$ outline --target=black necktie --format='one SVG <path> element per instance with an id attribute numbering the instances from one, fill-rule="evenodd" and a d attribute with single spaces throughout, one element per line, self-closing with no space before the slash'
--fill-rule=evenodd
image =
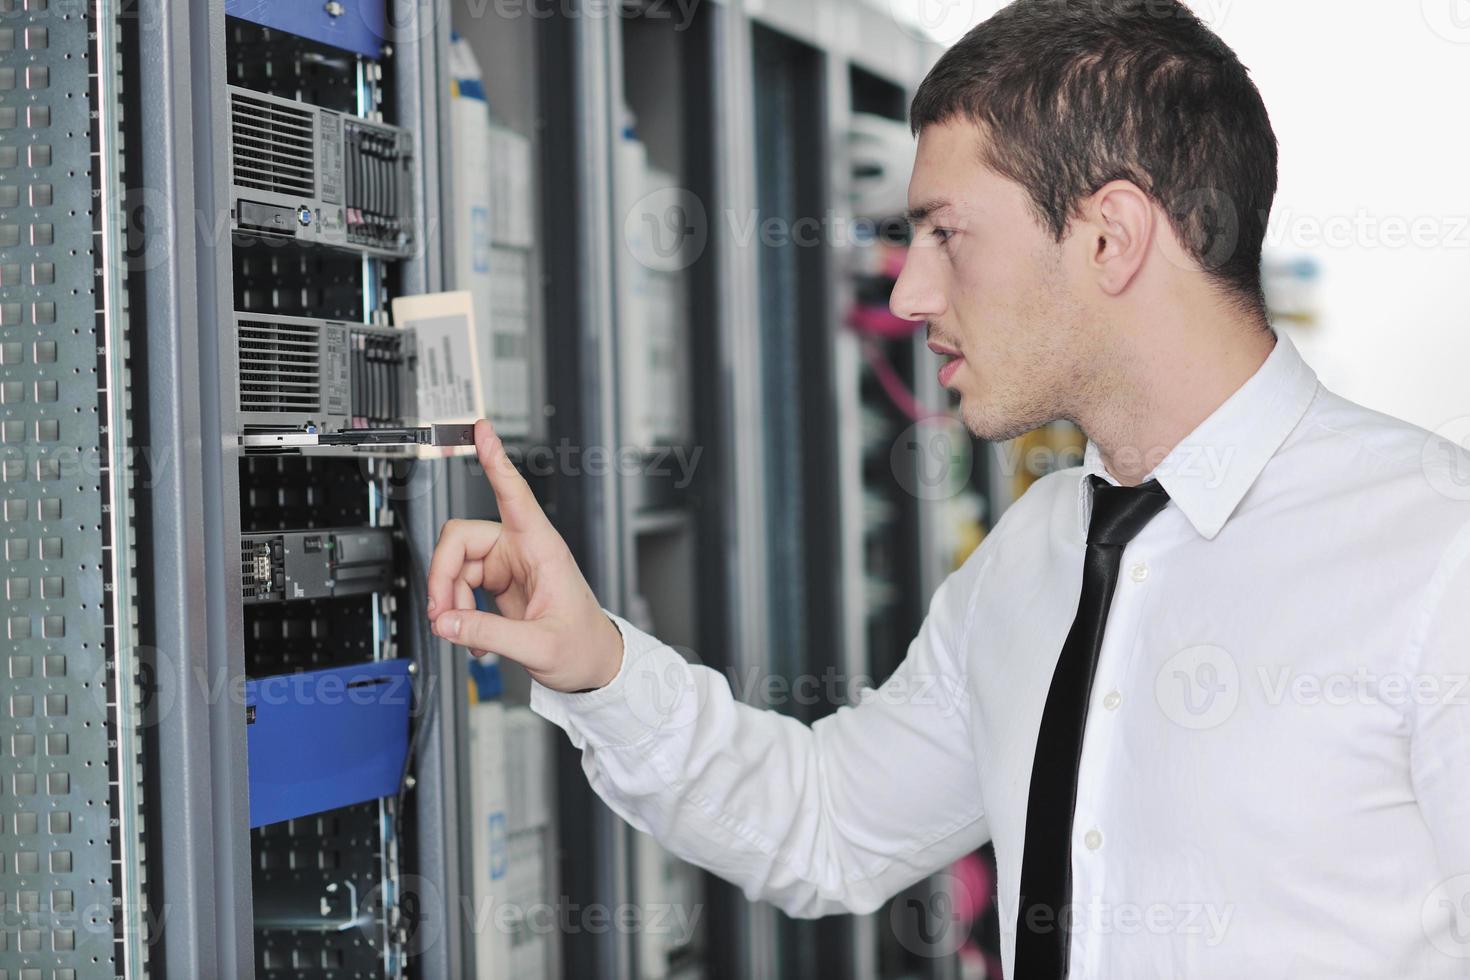
<path id="1" fill-rule="evenodd" d="M 1055 670 L 1043 712 L 1030 783 L 1018 912 L 1015 980 L 1064 980 L 1068 964 L 1071 887 L 1071 846 L 1078 771 L 1092 682 L 1125 546 L 1168 504 L 1168 494 L 1156 479 L 1136 487 L 1117 487 L 1091 474 L 1092 501 L 1080 602 Z"/>

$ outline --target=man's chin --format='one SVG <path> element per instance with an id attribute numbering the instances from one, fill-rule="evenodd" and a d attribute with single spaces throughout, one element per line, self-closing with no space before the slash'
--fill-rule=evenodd
<path id="1" fill-rule="evenodd" d="M 1006 442 L 1026 434 L 1046 424 L 1048 420 L 1037 420 L 1033 418 L 1020 418 L 1014 413 L 1003 411 L 993 404 L 987 404 L 972 396 L 962 392 L 958 413 L 961 421 L 967 430 L 977 439 L 988 442 Z"/>
<path id="2" fill-rule="evenodd" d="M 1003 427 L 996 425 L 998 421 L 989 407 L 979 403 L 977 398 L 962 392 L 957 414 L 966 429 L 975 438 L 985 441 L 999 441 L 997 434 Z"/>

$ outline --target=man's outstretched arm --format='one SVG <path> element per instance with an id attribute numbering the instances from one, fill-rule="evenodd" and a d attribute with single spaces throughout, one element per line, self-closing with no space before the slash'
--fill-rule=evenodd
<path id="1" fill-rule="evenodd" d="M 737 702 L 724 675 L 687 661 L 657 640 L 603 613 L 562 543 L 484 422 L 476 443 L 500 504 L 503 522 L 452 522 L 445 527 L 430 570 L 431 615 L 438 633 L 474 649 L 492 650 L 527 667 L 533 678 L 532 707 L 566 731 L 583 753 L 583 766 L 593 787 L 613 810 L 675 854 L 736 883 L 750 899 L 768 900 L 795 916 L 872 911 L 891 895 L 988 839 L 965 687 L 965 641 L 975 583 L 987 557 L 985 548 L 941 586 L 903 664 L 882 687 L 812 726 Z M 501 615 L 474 612 L 471 589 L 482 586 L 496 596 Z M 821 677 L 814 680 L 805 690 L 827 696 Z"/>

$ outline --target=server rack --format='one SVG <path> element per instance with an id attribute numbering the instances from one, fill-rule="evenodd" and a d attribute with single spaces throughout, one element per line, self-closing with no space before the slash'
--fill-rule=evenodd
<path id="1" fill-rule="evenodd" d="M 119 20 L 107 4 L 73 6 L 63 18 L 36 2 L 4 8 L 0 32 L 0 328 L 0 500 L 6 567 L 0 619 L 4 624 L 4 695 L 0 710 L 0 890 L 5 896 L 4 960 L 20 975 L 95 973 L 131 977 L 149 975 L 148 936 L 158 927 L 146 902 L 145 807 L 134 542 L 133 436 L 129 401 L 131 324 L 123 254 L 123 84 Z"/>
<path id="2" fill-rule="evenodd" d="M 422 607 L 408 574 L 389 584 L 392 611 L 360 595 L 298 600 L 329 636 L 345 620 L 380 621 L 378 639 L 284 645 L 261 640 L 299 628 L 277 603 L 245 604 L 241 538 L 258 533 L 371 527 L 393 536 L 400 572 L 429 550 L 444 517 L 489 513 L 478 472 L 461 462 L 411 465 L 387 455 L 285 457 L 244 452 L 238 385 L 238 313 L 285 325 L 292 318 L 362 324 L 368 333 L 394 329 L 374 315 L 384 296 L 433 290 L 445 285 L 451 217 L 444 206 L 447 73 L 444 66 L 450 20 L 440 3 L 364 25 L 384 45 L 335 85 L 332 53 L 290 42 L 300 24 L 266 25 L 285 47 L 272 51 L 225 6 L 144 2 L 117 15 L 120 74 L 125 187 L 117 193 L 128 260 L 109 265 L 108 297 L 128 294 L 133 435 L 142 461 L 131 491 L 138 536 L 141 791 L 149 832 L 125 818 L 112 839 L 136 843 L 130 864 L 148 897 L 131 908 L 168 912 L 152 931 L 121 929 L 122 949 L 167 976 L 242 976 L 320 972 L 326 937 L 304 935 L 291 887 L 314 877 L 257 873 L 263 855 L 336 852 L 348 864 L 368 856 L 353 886 L 397 882 L 398 894 L 453 902 L 465 889 L 463 660 L 417 634 Z M 840 201 L 847 64 L 854 60 L 910 84 L 933 50 L 902 37 L 879 11 L 825 12 L 825 4 L 703 6 L 687 34 L 670 39 L 656 22 L 589 4 L 513 24 L 537 66 L 536 112 L 520 122 L 535 137 L 541 224 L 558 231 L 536 249 L 545 347 L 558 352 L 544 400 L 556 409 L 526 438 L 618 447 L 625 440 L 618 415 L 621 342 L 615 302 L 621 231 L 611 183 L 625 58 L 641 44 L 683 50 L 686 109 L 671 123 L 684 153 L 679 176 L 710 208 L 712 241 L 687 278 L 697 444 L 706 449 L 687 497 L 657 500 L 643 484 L 561 473 L 534 484 L 599 595 L 620 613 L 678 557 L 695 549 L 700 598 L 657 586 L 707 664 L 769 670 L 767 476 L 781 465 L 754 426 L 766 403 L 757 301 L 764 283 L 757 253 L 720 240 L 718 222 L 759 207 L 752 35 L 760 23 L 817 51 L 830 199 Z M 441 681 L 418 700 L 436 704 L 414 752 L 416 785 L 389 841 L 382 815 L 399 801 L 369 803 L 351 817 L 304 821 L 295 834 L 250 832 L 248 712 L 229 686 L 301 666 L 371 666 L 386 647 L 390 620 L 401 652 Z M 378 89 L 385 120 L 410 132 L 416 174 L 396 192 L 412 217 L 413 244 L 371 245 L 345 261 L 347 241 L 283 244 L 269 239 L 291 213 L 252 212 L 243 236 L 232 231 L 231 85 L 360 117 L 374 111 L 357 93 Z M 562 895 L 612 908 L 633 898 L 628 830 L 597 802 L 567 745 L 558 761 Z M 707 878 L 704 975 L 771 976 L 781 955 L 776 914 Z M 392 937 L 341 953 L 375 975 L 466 976 L 470 938 L 453 909 L 442 907 L 441 934 Z M 562 976 L 632 976 L 648 959 L 615 929 L 564 936 Z M 853 929 L 852 953 L 821 953 L 818 963 L 852 962 L 854 976 L 873 976 L 869 921 L 818 927 L 839 937 Z M 32 64 L 97 40 L 51 10 L 48 54 L 25 54 Z M 351 892 L 318 875 L 316 919 L 351 920 Z M 5 22 L 23 52 L 43 6 L 36 0 Z M 828 335 L 838 398 L 856 363 L 852 349 Z M 837 306 L 843 287 L 839 257 L 827 254 L 816 272 Z M 46 302 L 48 289 L 2 280 L 3 302 Z M 48 367 L 6 360 L 4 381 L 44 381 Z M 47 421 L 41 402 L 6 402 L 5 420 Z M 839 541 L 849 541 L 853 497 L 843 481 L 837 509 Z M 837 419 L 837 472 L 848 474 L 850 440 Z M 122 691 L 131 688 L 132 669 L 123 655 L 109 663 Z M 56 600 L 42 565 L 30 602 Z M 296 53 L 263 80 L 257 66 L 289 49 Z M 106 94 L 88 103 L 104 121 L 118 121 Z M 334 425 L 394 416 L 349 409 Z M 848 602 L 837 602 L 843 638 L 853 635 Z M 395 915 L 390 907 L 358 903 L 377 922 Z M 112 506 L 112 528 L 125 528 L 127 507 Z M 107 324 L 118 339 L 123 323 L 113 302 Z M 86 721 L 73 698 L 68 726 Z M 79 977 L 102 968 L 85 960 Z"/>
<path id="3" fill-rule="evenodd" d="M 153 641 L 159 712 L 149 731 L 148 759 L 160 833 L 149 838 L 151 900 L 172 917 L 153 939 L 155 960 L 169 976 L 461 975 L 463 948 L 446 915 L 459 888 L 458 700 L 444 696 L 446 652 L 422 632 L 421 568 L 444 514 L 442 463 L 424 464 L 389 451 L 255 454 L 240 443 L 251 430 L 351 428 L 411 419 L 413 344 L 386 316 L 390 297 L 432 288 L 439 282 L 437 167 L 439 35 L 415 24 L 364 21 L 367 4 L 345 19 L 339 5 L 298 21 L 272 21 L 285 5 L 145 5 L 131 20 L 130 66 L 141 83 L 134 109 L 138 251 L 129 275 L 143 302 L 144 424 L 149 438 L 172 455 L 144 491 L 151 587 L 144 630 Z M 285 792 L 291 820 L 261 809 L 261 783 L 301 762 L 261 755 L 261 728 L 282 707 L 297 709 L 347 753 L 364 741 L 351 732 L 374 709 L 412 748 L 405 778 L 387 766 L 375 785 L 349 780 L 337 797 L 305 802 Z M 268 681 L 338 678 L 345 667 L 352 696 L 335 702 L 321 685 L 270 702 Z M 412 696 L 366 697 L 413 675 Z"/>
<path id="4" fill-rule="evenodd" d="M 816 52 L 818 80 L 809 95 L 826 150 L 804 165 L 823 168 L 826 224 L 840 231 L 851 229 L 850 195 L 854 172 L 846 150 L 851 115 L 877 92 L 892 107 L 904 102 L 938 54 L 938 48 L 892 19 L 882 5 L 850 4 L 838 12 L 819 4 L 743 5 L 744 29 Z M 826 372 L 802 380 L 824 386 L 815 403 L 829 405 L 825 419 L 833 452 L 836 554 L 832 572 L 816 574 L 818 588 L 826 578 L 837 579 L 835 652 L 826 657 L 818 647 L 801 669 L 818 671 L 831 661 L 846 678 L 884 678 L 884 660 L 902 650 L 875 649 L 865 606 L 865 533 L 863 515 L 862 357 L 857 339 L 838 325 L 851 301 L 852 234 L 824 239 L 820 271 L 810 274 L 825 287 L 825 315 L 820 326 L 804 324 L 823 334 L 823 350 L 808 357 L 827 362 Z M 873 915 L 840 917 L 817 924 L 789 924 L 776 947 L 787 971 L 833 970 L 857 977 L 882 977 L 891 962 L 897 921 L 889 907 Z M 918 500 L 908 509 L 906 567 L 900 599 L 908 605 L 920 605 L 939 583 L 940 565 L 932 509 Z M 945 403 L 933 380 L 911 375 L 922 404 L 938 411 Z M 915 964 L 917 975 L 950 976 L 955 968 L 951 958 L 937 957 Z M 911 896 L 927 907 L 935 906 L 930 893 L 943 879 L 918 886 Z M 807 445 L 796 462 L 785 462 L 788 472 L 826 454 Z M 759 93 L 759 82 L 739 72 L 733 85 Z M 911 365 L 921 356 L 921 340 L 902 354 Z M 781 461 L 766 455 L 764 467 L 783 466 Z"/>

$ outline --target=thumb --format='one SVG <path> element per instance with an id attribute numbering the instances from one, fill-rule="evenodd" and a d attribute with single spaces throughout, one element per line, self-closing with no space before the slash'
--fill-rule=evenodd
<path id="1" fill-rule="evenodd" d="M 493 613 L 470 610 L 451 610 L 440 615 L 434 622 L 434 631 L 440 636 L 457 644 L 476 650 L 493 652 L 532 669 L 544 658 L 547 640 L 544 630 L 533 621 L 515 620 Z"/>

